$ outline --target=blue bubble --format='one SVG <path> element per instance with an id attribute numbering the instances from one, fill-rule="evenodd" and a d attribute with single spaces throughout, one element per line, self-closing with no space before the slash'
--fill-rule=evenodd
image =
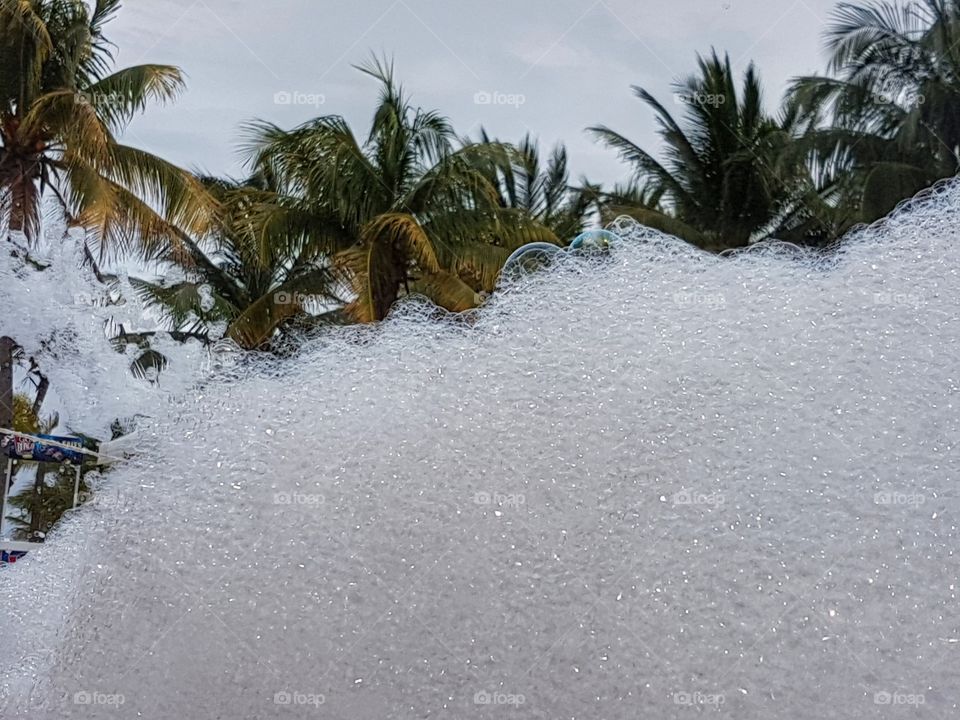
<path id="1" fill-rule="evenodd" d="M 591 230 L 583 233 L 573 240 L 569 247 L 570 250 L 576 252 L 604 252 L 609 250 L 611 246 L 620 240 L 619 236 L 612 232 L 607 230 Z"/>

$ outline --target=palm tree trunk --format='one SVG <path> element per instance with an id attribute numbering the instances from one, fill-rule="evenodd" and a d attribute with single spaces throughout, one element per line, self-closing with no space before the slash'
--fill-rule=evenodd
<path id="1" fill-rule="evenodd" d="M 5 184 L 10 196 L 10 209 L 8 227 L 8 241 L 13 242 L 15 233 L 30 236 L 37 230 L 38 208 L 40 200 L 38 186 L 40 166 L 36 159 L 16 159 L 7 164 L 2 174 L 6 179 Z"/>
<path id="2" fill-rule="evenodd" d="M 42 405 L 46 397 L 49 387 L 49 379 L 43 374 L 37 371 L 39 378 L 36 395 L 32 408 L 33 413 L 39 417 Z"/>
<path id="3" fill-rule="evenodd" d="M 12 338 L 3 335 L 0 339 L 0 428 L 12 429 L 14 413 L 13 406 L 13 351 L 16 345 Z M 2 526 L 2 520 L 5 511 L 3 499 L 7 490 L 6 469 L 11 460 L 0 461 L 0 526 Z"/>
<path id="4" fill-rule="evenodd" d="M 9 238 L 12 242 L 14 233 L 23 233 L 26 225 L 26 214 L 24 204 L 21 198 L 18 194 L 14 194 L 13 200 L 10 213 L 10 218 L 8 226 Z"/>
<path id="5" fill-rule="evenodd" d="M 0 428 L 12 429 L 14 413 L 13 402 L 13 352 L 16 345 L 13 339 L 3 335 L 0 339 Z"/>
<path id="6" fill-rule="evenodd" d="M 42 509 L 44 505 L 43 500 L 43 494 L 46 489 L 45 479 L 49 471 L 50 467 L 48 463 L 39 463 L 37 467 L 34 486 L 34 502 L 31 509 L 28 540 L 33 541 L 37 532 L 42 530 L 44 519 Z"/>

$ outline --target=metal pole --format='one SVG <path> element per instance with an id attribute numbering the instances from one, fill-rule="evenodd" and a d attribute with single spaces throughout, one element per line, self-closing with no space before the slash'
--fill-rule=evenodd
<path id="1" fill-rule="evenodd" d="M 78 504 L 79 494 L 79 490 L 81 478 L 81 466 L 77 464 L 76 469 L 76 473 L 74 489 L 73 502 L 73 508 L 75 509 Z"/>

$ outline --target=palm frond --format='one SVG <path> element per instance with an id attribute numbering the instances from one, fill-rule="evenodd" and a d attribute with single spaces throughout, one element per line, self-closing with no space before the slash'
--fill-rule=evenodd
<path id="1" fill-rule="evenodd" d="M 266 344 L 283 324 L 316 308 L 310 306 L 340 303 L 339 298 L 328 291 L 334 280 L 331 270 L 316 267 L 309 272 L 305 272 L 280 284 L 242 310 L 229 325 L 227 336 L 246 349 L 253 349 Z"/>
<path id="2" fill-rule="evenodd" d="M 127 126 L 134 116 L 146 109 L 151 102 L 163 103 L 176 98 L 185 86 L 183 75 L 178 68 L 165 65 L 147 64 L 125 68 L 99 80 L 83 89 L 83 96 L 95 109 L 98 115 L 115 133 Z"/>
<path id="3" fill-rule="evenodd" d="M 419 293 L 424 295 L 440 307 L 452 312 L 463 312 L 479 306 L 482 297 L 459 278 L 446 272 L 439 272 L 421 276 L 411 286 L 411 293 Z"/>
<path id="4" fill-rule="evenodd" d="M 588 129 L 594 136 L 609 147 L 617 151 L 618 155 L 621 159 L 634 167 L 635 179 L 641 180 L 649 177 L 674 193 L 681 195 L 686 195 L 686 191 L 678 180 L 650 154 L 621 134 L 605 126 L 598 126 Z"/>

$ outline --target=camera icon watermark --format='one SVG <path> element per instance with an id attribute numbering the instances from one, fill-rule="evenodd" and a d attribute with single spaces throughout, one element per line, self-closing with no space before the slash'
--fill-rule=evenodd
<path id="1" fill-rule="evenodd" d="M 501 106 L 512 107 L 518 109 L 527 103 L 526 96 L 522 94 L 484 91 L 478 91 L 474 96 L 474 104 L 486 106 Z"/>
<path id="2" fill-rule="evenodd" d="M 282 90 L 274 93 L 273 100 L 275 105 L 284 106 L 308 106 L 318 108 L 326 103 L 326 95 L 319 93 L 309 93 L 298 91 L 290 91 Z"/>

